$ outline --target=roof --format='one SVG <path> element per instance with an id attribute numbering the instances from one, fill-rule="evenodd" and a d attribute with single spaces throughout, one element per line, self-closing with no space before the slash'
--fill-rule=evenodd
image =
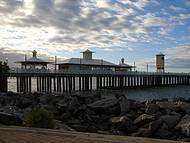
<path id="1" fill-rule="evenodd" d="M 120 63 L 119 66 L 122 67 L 132 67 L 132 66 L 124 63 Z"/>
<path id="2" fill-rule="evenodd" d="M 91 60 L 87 59 L 75 58 L 72 58 L 64 60 L 62 63 L 58 63 L 61 64 L 69 64 L 82 65 L 80 64 L 85 65 L 96 65 L 99 66 L 97 65 L 110 66 L 118 66 L 115 64 L 111 63 L 104 60 L 98 59 L 89 59 Z"/>
<path id="3" fill-rule="evenodd" d="M 80 53 L 95 53 L 93 52 L 88 49 L 82 52 Z"/>
<path id="4" fill-rule="evenodd" d="M 160 52 L 160 53 L 156 55 L 158 56 L 166 56 L 164 54 Z"/>
<path id="5" fill-rule="evenodd" d="M 89 59 L 91 60 L 87 59 L 75 58 L 69 58 L 71 59 L 67 59 L 57 65 L 71 64 L 74 65 L 89 65 L 98 66 L 102 66 L 117 67 L 122 67 L 120 66 L 125 67 L 131 67 L 131 66 L 127 64 L 123 65 L 118 65 L 101 59 Z"/>
<path id="6" fill-rule="evenodd" d="M 31 58 L 23 61 L 17 61 L 17 63 L 39 63 L 37 64 L 44 63 L 49 63 L 51 62 L 47 62 L 38 58 L 34 57 Z"/>

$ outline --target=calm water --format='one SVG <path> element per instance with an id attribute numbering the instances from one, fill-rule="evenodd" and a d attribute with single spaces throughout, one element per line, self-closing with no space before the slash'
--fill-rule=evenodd
<path id="1" fill-rule="evenodd" d="M 150 99 L 155 99 L 168 98 L 170 99 L 176 97 L 183 97 L 187 99 L 190 98 L 190 85 L 183 85 L 179 86 L 161 87 L 142 88 L 134 88 L 118 90 L 103 90 L 102 93 L 104 95 L 108 95 L 112 96 L 116 93 L 122 93 L 126 95 L 129 99 L 133 99 L 137 100 L 142 101 Z M 8 90 L 11 91 L 16 92 L 16 79 L 14 78 L 8 80 Z M 36 91 L 36 79 L 32 79 L 32 91 Z M 95 88 L 96 83 L 94 81 L 93 86 L 94 84 L 93 88 Z M 76 90 L 78 88 L 77 84 L 76 86 Z M 86 92 L 84 93 L 88 94 L 90 93 Z"/>

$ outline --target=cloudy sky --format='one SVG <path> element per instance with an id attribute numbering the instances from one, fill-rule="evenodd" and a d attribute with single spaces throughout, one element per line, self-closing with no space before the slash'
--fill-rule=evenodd
<path id="1" fill-rule="evenodd" d="M 23 53 L 29 56 L 31 51 L 36 49 L 42 58 L 52 60 L 54 56 L 58 56 L 60 60 L 65 58 L 74 57 L 81 57 L 80 52 L 88 48 L 96 52 L 94 58 L 104 59 L 114 63 L 118 63 L 122 56 L 125 58 L 127 63 L 136 63 L 138 70 L 146 70 L 146 66 L 148 63 L 150 70 L 155 71 L 155 54 L 161 52 L 166 55 L 166 71 L 183 72 L 190 72 L 190 0 L 0 0 L 0 60 L 4 60 L 8 58 L 10 65 L 13 66 L 13 61 L 16 60 L 24 59 Z"/>

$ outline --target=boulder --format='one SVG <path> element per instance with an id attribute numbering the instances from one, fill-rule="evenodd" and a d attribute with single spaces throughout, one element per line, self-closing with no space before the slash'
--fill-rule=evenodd
<path id="1" fill-rule="evenodd" d="M 139 137 L 150 137 L 151 136 L 151 132 L 150 129 L 144 128 L 140 128 L 137 132 L 133 133 L 132 136 Z"/>
<path id="2" fill-rule="evenodd" d="M 177 130 L 182 134 L 187 136 L 190 137 L 190 115 L 185 115 L 177 125 L 175 128 Z"/>
<path id="3" fill-rule="evenodd" d="M 122 116 L 120 117 L 114 117 L 110 119 L 111 124 L 115 130 L 117 130 L 123 132 L 127 134 L 129 134 L 136 131 L 136 128 L 133 123 L 131 119 L 130 119 L 126 116 Z"/>
<path id="4" fill-rule="evenodd" d="M 172 110 L 178 106 L 173 102 L 156 102 L 156 103 L 160 108 L 164 109 L 168 109 Z"/>
<path id="5" fill-rule="evenodd" d="M 57 129 L 67 131 L 73 131 L 75 130 L 71 128 L 65 124 L 61 121 L 57 120 L 54 120 L 55 126 L 54 128 Z"/>
<path id="6" fill-rule="evenodd" d="M 185 113 L 190 115 L 190 104 L 185 102 L 178 102 L 178 107 L 185 112 Z"/>
<path id="7" fill-rule="evenodd" d="M 88 107 L 95 110 L 97 109 L 104 110 L 109 110 L 109 108 L 110 108 L 117 105 L 118 103 L 118 101 L 114 98 L 109 98 L 105 99 L 99 100 L 90 104 L 88 104 Z"/>
<path id="8" fill-rule="evenodd" d="M 141 126 L 146 124 L 154 120 L 155 120 L 155 116 L 153 115 L 143 114 L 141 115 L 134 120 L 134 124 L 138 126 Z"/>
<path id="9" fill-rule="evenodd" d="M 155 104 L 148 104 L 146 109 L 145 112 L 145 113 L 149 114 L 153 114 L 157 112 L 158 110 L 159 112 L 159 107 L 160 109 L 159 105 Z"/>
<path id="10" fill-rule="evenodd" d="M 173 135 L 171 131 L 167 129 L 164 129 L 160 128 L 160 130 L 159 128 L 155 134 L 156 137 L 163 139 L 170 139 Z"/>
<path id="11" fill-rule="evenodd" d="M 132 109 L 137 109 L 138 107 L 136 106 L 140 105 L 141 106 L 139 103 L 134 100 L 130 99 L 127 99 L 125 95 L 121 94 L 116 94 L 115 97 L 116 97 L 118 102 L 120 106 L 120 111 L 121 115 L 126 115 L 126 113 L 127 113 Z"/>
<path id="12" fill-rule="evenodd" d="M 155 120 L 157 121 L 150 122 L 149 125 L 149 129 L 151 132 L 151 134 L 154 134 L 162 125 L 163 121 L 161 120 Z"/>
<path id="13" fill-rule="evenodd" d="M 182 116 L 174 115 L 164 115 L 160 117 L 159 120 L 163 121 L 169 128 L 170 129 L 176 126 L 177 124 L 180 120 L 180 117 Z"/>
<path id="14" fill-rule="evenodd" d="M 13 114 L 3 113 L 5 112 L 0 112 L 0 124 L 9 125 L 16 125 L 18 126 L 22 125 L 22 119 L 19 117 Z"/>

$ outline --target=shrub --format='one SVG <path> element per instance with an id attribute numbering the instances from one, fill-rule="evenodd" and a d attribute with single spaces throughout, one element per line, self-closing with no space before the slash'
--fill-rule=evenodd
<path id="1" fill-rule="evenodd" d="M 31 112 L 26 113 L 24 116 L 24 125 L 28 127 L 44 128 L 54 128 L 54 125 L 53 114 L 49 112 L 45 109 L 41 107 L 37 107 L 33 108 Z"/>

